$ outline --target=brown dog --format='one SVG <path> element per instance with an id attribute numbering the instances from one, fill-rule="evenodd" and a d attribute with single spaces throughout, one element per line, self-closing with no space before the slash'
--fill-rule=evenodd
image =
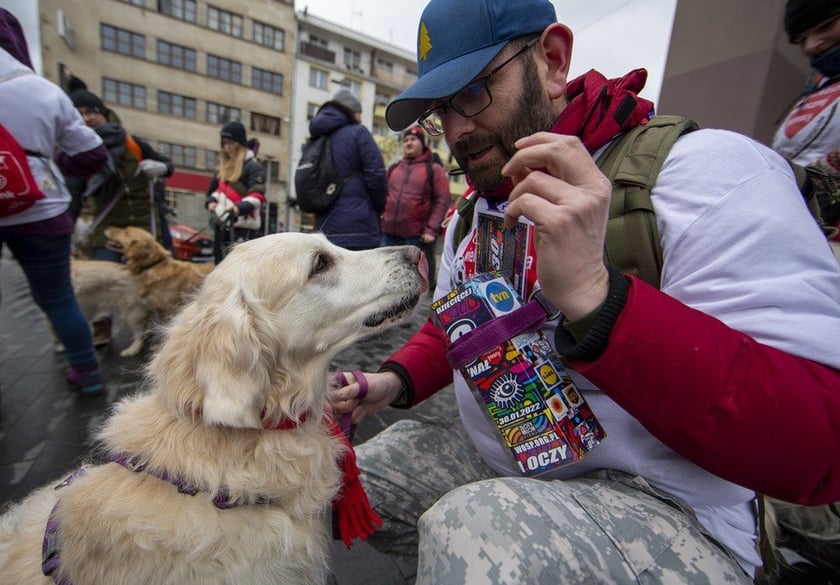
<path id="1" fill-rule="evenodd" d="M 137 283 L 138 294 L 150 308 L 162 318 L 169 318 L 200 285 L 208 273 L 213 269 L 213 265 L 197 264 L 173 259 L 167 250 L 160 245 L 148 231 L 137 227 L 122 228 L 110 227 L 105 231 L 109 248 L 122 253 L 126 259 L 126 265 Z"/>

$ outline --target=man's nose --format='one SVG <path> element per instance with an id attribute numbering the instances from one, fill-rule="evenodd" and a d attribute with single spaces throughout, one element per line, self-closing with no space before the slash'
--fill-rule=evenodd
<path id="1" fill-rule="evenodd" d="M 475 117 L 467 118 L 460 114 L 450 107 L 446 109 L 442 117 L 444 128 L 444 132 L 447 143 L 452 144 L 457 143 L 463 136 L 472 132 L 475 130 Z"/>

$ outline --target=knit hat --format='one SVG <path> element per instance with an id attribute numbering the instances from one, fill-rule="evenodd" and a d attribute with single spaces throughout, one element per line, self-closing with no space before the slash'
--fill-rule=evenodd
<path id="1" fill-rule="evenodd" d="M 100 113 L 106 116 L 108 115 L 108 109 L 100 98 L 91 92 L 84 89 L 76 89 L 69 96 L 75 108 L 80 108 L 85 107 Z"/>
<path id="2" fill-rule="evenodd" d="M 788 0 L 785 10 L 784 23 L 784 28 L 791 43 L 801 34 L 835 16 L 840 15 L 840 2 L 836 0 Z"/>
<path id="3" fill-rule="evenodd" d="M 333 96 L 332 101 L 337 102 L 347 108 L 354 113 L 362 113 L 362 108 L 361 103 L 355 95 L 345 88 L 342 88 Z"/>
<path id="4" fill-rule="evenodd" d="M 230 121 L 224 125 L 220 133 L 221 138 L 228 138 L 241 145 L 247 147 L 248 143 L 244 126 L 239 121 Z"/>
<path id="5" fill-rule="evenodd" d="M 406 135 L 412 135 L 416 137 L 421 143 L 424 149 L 426 145 L 425 136 L 425 131 L 419 125 L 415 125 L 410 128 L 406 133 Z"/>
<path id="6" fill-rule="evenodd" d="M 417 34 L 417 53 L 418 79 L 390 103 L 386 110 L 386 122 L 391 129 L 399 131 L 409 126 L 423 114 L 428 102 L 455 94 L 478 75 L 510 41 L 531 34 L 541 32 L 556 21 L 555 8 L 549 0 L 431 0 L 422 14 Z"/>

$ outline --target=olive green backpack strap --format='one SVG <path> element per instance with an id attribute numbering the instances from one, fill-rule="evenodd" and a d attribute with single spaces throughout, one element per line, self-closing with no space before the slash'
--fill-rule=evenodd
<path id="1" fill-rule="evenodd" d="M 611 180 L 613 186 L 605 244 L 605 258 L 606 262 L 659 288 L 663 259 L 651 196 L 651 191 L 672 146 L 680 136 L 699 127 L 694 121 L 677 116 L 656 116 L 646 124 L 637 127 L 616 139 L 598 159 L 597 163 L 602 172 Z"/>
<path id="2" fill-rule="evenodd" d="M 473 213 L 477 198 L 476 191 L 472 191 L 464 197 L 460 198 L 456 205 L 456 209 L 458 213 L 458 218 L 456 223 L 453 227 L 454 231 L 453 247 L 453 251 L 456 251 L 460 242 L 467 236 L 471 228 L 473 217 Z"/>

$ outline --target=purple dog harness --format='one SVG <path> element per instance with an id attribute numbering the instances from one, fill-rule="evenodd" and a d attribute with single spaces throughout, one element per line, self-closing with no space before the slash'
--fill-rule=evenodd
<path id="1" fill-rule="evenodd" d="M 60 578 L 57 573 L 61 557 L 61 540 L 58 534 L 59 525 L 58 512 L 60 505 L 60 500 L 54 506 L 49 516 L 46 527 L 42 547 L 42 571 L 44 575 L 51 576 L 57 585 L 72 585 L 71 581 L 65 578 Z M 126 453 L 115 453 L 110 458 L 110 462 L 117 463 L 134 472 L 144 472 L 163 481 L 170 483 L 177 488 L 178 492 L 192 496 L 200 492 L 199 488 L 175 477 L 164 471 L 149 471 L 139 456 L 132 456 Z M 215 495 L 212 501 L 217 508 L 223 510 L 248 504 L 257 505 L 271 504 L 272 499 L 266 496 L 261 496 L 251 502 L 241 500 L 233 497 L 226 491 L 222 490 Z M 57 486 L 56 490 L 69 485 L 86 473 L 87 468 L 82 466 Z"/>

